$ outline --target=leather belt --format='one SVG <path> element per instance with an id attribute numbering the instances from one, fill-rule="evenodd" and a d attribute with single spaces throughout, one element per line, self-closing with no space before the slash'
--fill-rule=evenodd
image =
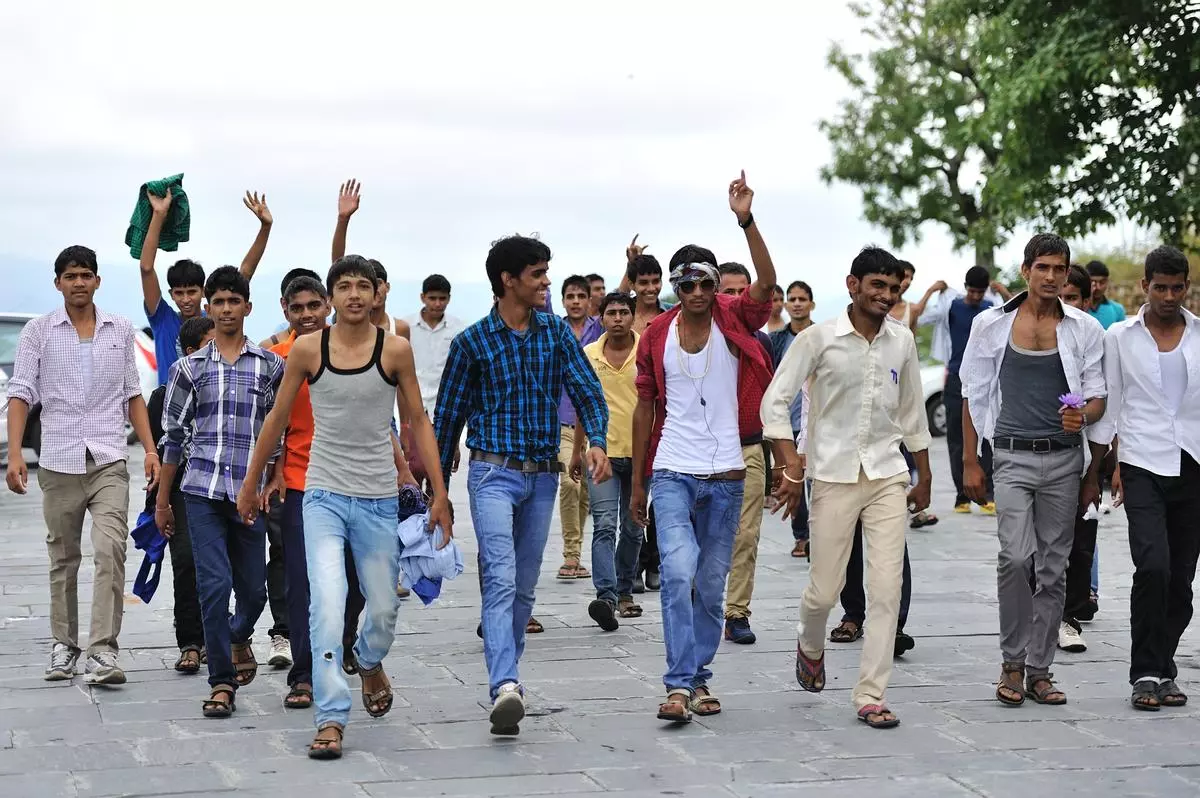
<path id="1" fill-rule="evenodd" d="M 740 481 L 745 479 L 746 473 L 746 468 L 730 470 L 709 475 L 701 475 L 693 474 L 689 475 L 698 480 L 705 481 Z"/>
<path id="2" fill-rule="evenodd" d="M 542 462 L 524 461 L 513 458 L 507 458 L 493 453 L 471 450 L 469 461 L 476 461 L 498 466 L 526 474 L 549 473 L 558 473 L 564 471 L 562 463 L 555 461 Z"/>
<path id="3" fill-rule="evenodd" d="M 1057 439 L 1044 438 L 1034 439 L 1020 439 L 1009 437 L 995 437 L 992 441 L 993 448 L 1000 450 L 1029 452 L 1041 454 L 1078 448 L 1082 443 L 1078 440 L 1070 442 Z"/>

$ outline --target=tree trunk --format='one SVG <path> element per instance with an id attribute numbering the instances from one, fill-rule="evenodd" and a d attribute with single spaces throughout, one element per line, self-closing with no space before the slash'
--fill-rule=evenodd
<path id="1" fill-rule="evenodd" d="M 978 244 L 975 249 L 975 265 L 985 267 L 993 279 L 997 276 L 997 269 L 995 265 L 995 255 L 993 246 Z"/>

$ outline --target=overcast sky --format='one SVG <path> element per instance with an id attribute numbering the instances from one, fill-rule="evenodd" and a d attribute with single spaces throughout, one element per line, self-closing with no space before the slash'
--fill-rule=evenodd
<path id="1" fill-rule="evenodd" d="M 513 1 L 501 3 L 335 3 L 310 11 L 282 2 L 201 3 L 4 3 L 0 17 L 0 151 L 0 269 L 4 270 L 0 309 L 43 312 L 56 304 L 50 263 L 63 246 L 80 242 L 98 251 L 105 281 L 97 302 L 136 318 L 141 309 L 136 266 L 122 242 L 141 182 L 183 171 L 193 213 L 192 240 L 176 253 L 159 253 L 160 273 L 177 257 L 193 257 L 208 267 L 239 262 L 258 227 L 239 199 L 245 189 L 265 191 L 276 222 L 256 287 L 252 334 L 275 327 L 278 279 L 292 266 L 326 267 L 339 182 L 351 176 L 363 181 L 362 208 L 352 222 L 348 250 L 380 259 L 392 275 L 395 316 L 414 311 L 419 280 L 431 272 L 444 273 L 456 287 L 451 312 L 471 320 L 487 309 L 484 260 L 489 243 L 503 234 L 538 232 L 554 251 L 551 279 L 595 270 L 616 284 L 626 244 L 635 231 L 662 261 L 688 241 L 711 247 L 721 260 L 749 261 L 744 241 L 727 207 L 726 185 L 743 167 L 756 194 L 755 211 L 783 282 L 801 278 L 813 284 L 821 317 L 844 304 L 844 276 L 858 247 L 887 237 L 862 221 L 858 192 L 846 186 L 825 187 L 817 175 L 829 152 L 816 122 L 833 113 L 845 86 L 823 64 L 830 41 L 859 42 L 856 22 L 839 2 L 805 4 L 802 13 L 776 3 L 626 2 L 591 4 Z M 951 252 L 947 237 L 931 227 L 922 241 L 899 252 L 919 267 L 912 299 L 935 278 L 958 283 L 972 256 Z M 997 260 L 1007 264 L 1017 250 L 1010 245 Z"/>

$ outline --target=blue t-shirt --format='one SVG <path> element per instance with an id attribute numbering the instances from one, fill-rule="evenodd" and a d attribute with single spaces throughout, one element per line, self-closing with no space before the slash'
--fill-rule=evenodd
<path id="1" fill-rule="evenodd" d="M 1126 315 L 1124 308 L 1121 304 L 1111 300 L 1106 300 L 1103 304 L 1093 310 L 1087 311 L 1091 316 L 1099 321 L 1103 328 L 1107 330 L 1112 324 L 1125 319 Z"/>
<path id="2" fill-rule="evenodd" d="M 163 386 L 168 382 L 170 366 L 183 355 L 179 343 L 179 335 L 182 324 L 181 316 L 177 311 L 171 308 L 165 298 L 160 297 L 160 302 L 153 313 L 146 313 L 153 334 L 159 383 Z"/>
<path id="3" fill-rule="evenodd" d="M 958 374 L 961 362 L 970 334 L 973 322 L 976 316 L 984 310 L 993 306 L 990 300 L 983 300 L 977 305 L 971 305 L 965 302 L 965 298 L 957 297 L 952 301 L 948 316 L 948 324 L 951 343 L 951 356 L 947 366 L 948 372 L 954 375 Z"/>

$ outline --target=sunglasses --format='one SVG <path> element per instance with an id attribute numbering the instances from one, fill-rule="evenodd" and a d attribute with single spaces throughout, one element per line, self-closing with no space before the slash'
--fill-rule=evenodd
<path id="1" fill-rule="evenodd" d="M 708 279 L 704 279 L 699 281 L 689 280 L 681 281 L 678 285 L 678 289 L 681 294 L 691 294 L 698 288 L 705 292 L 711 292 L 715 291 L 716 285 L 715 281 Z"/>

